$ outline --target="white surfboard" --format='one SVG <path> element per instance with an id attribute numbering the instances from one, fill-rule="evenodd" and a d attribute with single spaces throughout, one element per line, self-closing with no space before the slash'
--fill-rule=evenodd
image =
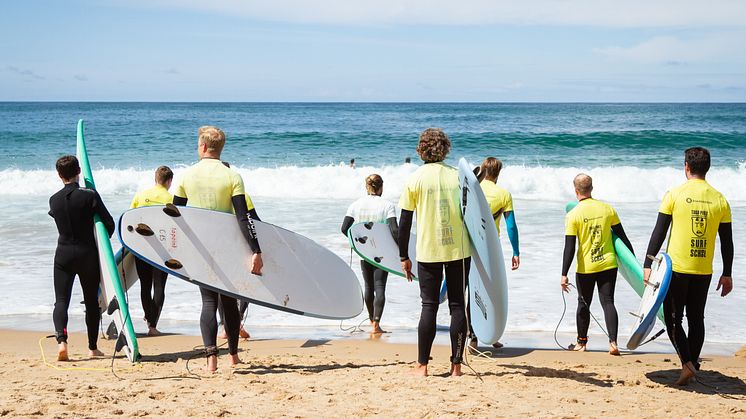
<path id="1" fill-rule="evenodd" d="M 642 297 L 640 305 L 636 313 L 631 313 L 636 319 L 632 329 L 631 335 L 626 345 L 627 349 L 636 349 L 647 337 L 655 326 L 656 316 L 664 300 L 671 281 L 672 273 L 672 265 L 670 257 L 665 253 L 661 253 L 652 263 L 650 277 L 648 283 L 645 287 Z"/>
<path id="2" fill-rule="evenodd" d="M 135 259 L 132 253 L 121 247 L 115 254 L 114 257 L 116 263 L 123 289 L 127 292 L 139 279 L 136 270 L 135 263 Z M 108 306 L 111 301 L 107 301 L 104 293 L 100 289 L 99 296 L 99 303 L 102 313 L 106 313 Z"/>
<path id="3" fill-rule="evenodd" d="M 254 221 L 256 232 L 262 251 L 263 267 L 261 276 L 253 275 L 250 270 L 250 249 L 240 230 L 235 215 L 189 207 L 178 207 L 179 216 L 166 215 L 163 206 L 151 206 L 126 211 L 119 220 L 119 233 L 122 244 L 139 258 L 179 278 L 233 297 L 283 311 L 306 316 L 330 319 L 346 319 L 356 317 L 363 309 L 362 291 L 356 276 L 347 263 L 334 253 L 303 236 L 268 223 Z M 152 235 L 139 234 L 138 224 L 147 225 L 153 231 Z"/>
<path id="4" fill-rule="evenodd" d="M 501 246 L 490 208 L 471 165 L 462 157 L 459 162 L 459 176 L 462 193 L 462 207 L 464 214 L 464 220 L 472 245 L 472 261 L 469 278 L 470 318 L 474 332 L 480 341 L 487 344 L 493 344 L 498 341 L 504 332 L 507 320 L 508 302 L 507 276 Z"/>

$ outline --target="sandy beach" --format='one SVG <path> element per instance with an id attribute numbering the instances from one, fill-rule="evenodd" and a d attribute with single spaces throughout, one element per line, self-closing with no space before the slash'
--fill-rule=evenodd
<path id="1" fill-rule="evenodd" d="M 378 340 L 351 339 L 337 340 L 252 340 L 240 342 L 242 365 L 230 369 L 226 355 L 221 353 L 218 373 L 207 378 L 201 369 L 205 361 L 189 349 L 201 344 L 200 337 L 179 335 L 140 338 L 140 345 L 145 355 L 139 365 L 133 367 L 121 356 L 114 360 L 115 377 L 111 370 L 112 359 L 87 359 L 84 335 L 78 333 L 70 335 L 71 363 L 56 363 L 55 341 L 38 332 L 1 330 L 0 373 L 5 381 L 0 390 L 0 417 L 114 417 L 121 416 L 216 417 L 248 416 L 257 417 L 343 417 L 380 415 L 390 417 L 430 417 L 453 416 L 485 417 L 524 415 L 549 417 L 662 417 L 734 417 L 746 414 L 746 347 L 733 356 L 705 357 L 700 377 L 702 381 L 681 389 L 669 385 L 677 376 L 677 359 L 671 354 L 624 353 L 620 358 L 600 352 L 579 353 L 521 348 L 507 348 L 491 353 L 491 358 L 469 357 L 479 377 L 467 368 L 465 377 L 447 378 L 449 347 L 435 346 L 430 377 L 422 379 L 406 375 L 416 354 L 416 345 L 387 343 L 385 338 Z M 87 368 L 95 370 L 58 370 L 44 364 L 39 345 L 40 339 L 50 365 L 62 368 Z M 114 342 L 102 340 L 99 348 L 111 355 Z"/>

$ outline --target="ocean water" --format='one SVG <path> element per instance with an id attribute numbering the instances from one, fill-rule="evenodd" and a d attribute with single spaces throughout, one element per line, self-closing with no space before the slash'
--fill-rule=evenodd
<path id="1" fill-rule="evenodd" d="M 51 314 L 53 305 L 52 264 L 57 232 L 48 214 L 48 197 L 62 186 L 54 170 L 54 162 L 61 154 L 75 154 L 75 124 L 80 117 L 87 121 L 86 137 L 98 189 L 115 218 L 127 209 L 135 191 L 151 185 L 154 168 L 165 163 L 173 168 L 178 179 L 184 168 L 196 161 L 196 129 L 208 123 L 223 128 L 229 138 L 222 157 L 241 173 L 262 219 L 308 236 L 346 259 L 360 276 L 359 266 L 339 228 L 348 205 L 364 193 L 363 179 L 374 171 L 384 177 L 384 197 L 396 203 L 405 181 L 420 163 L 415 151 L 418 133 L 429 126 L 443 127 L 454 144 L 447 163 L 455 164 L 462 155 L 476 165 L 489 155 L 502 159 L 505 166 L 498 183 L 512 192 L 521 245 L 521 268 L 510 273 L 508 336 L 548 335 L 554 330 L 564 307 L 559 288 L 565 204 L 574 198 L 571 181 L 579 171 L 594 176 L 594 197 L 613 203 L 638 255 L 643 253 L 656 219 L 658 204 L 666 190 L 683 182 L 683 149 L 697 144 L 709 148 L 714 158 L 708 181 L 727 196 L 733 209 L 735 246 L 734 291 L 725 299 L 716 294 L 715 286 L 723 265 L 718 254 L 715 259 L 715 272 L 706 313 L 708 346 L 746 344 L 746 292 L 741 280 L 746 268 L 746 104 L 441 104 L 123 103 L 0 103 L 0 270 L 0 327 L 52 330 Z M 334 335 L 340 323 L 296 316 L 252 306 L 246 324 L 261 337 Z M 197 334 L 200 303 L 198 288 L 178 279 L 169 280 L 161 325 L 162 330 Z M 413 339 L 419 314 L 419 288 L 395 276 L 390 276 L 383 325 Z M 615 300 L 620 316 L 620 341 L 625 343 L 639 299 L 620 277 Z M 574 333 L 574 292 L 568 299 L 568 314 L 558 330 L 569 339 Z M 83 306 L 72 304 L 70 330 L 83 330 Z M 142 319 L 138 285 L 130 291 L 133 318 Z M 447 307 L 441 309 L 438 323 L 447 324 Z M 507 260 L 511 248 L 505 236 L 502 243 Z M 601 308 L 595 300 L 591 310 L 601 319 Z M 83 300 L 76 284 L 73 302 Z M 134 325 L 139 332 L 147 328 L 139 319 Z M 664 338 L 659 350 L 672 350 Z M 351 158 L 356 158 L 356 169 L 346 165 Z M 599 327 L 591 325 L 591 334 L 601 334 Z M 359 323 L 365 315 L 344 324 Z"/>

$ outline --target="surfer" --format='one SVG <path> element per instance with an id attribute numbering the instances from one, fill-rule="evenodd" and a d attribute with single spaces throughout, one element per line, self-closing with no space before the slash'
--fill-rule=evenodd
<path id="1" fill-rule="evenodd" d="M 194 207 L 230 213 L 234 212 L 243 235 L 249 244 L 252 254 L 249 258 L 252 273 L 259 276 L 263 265 L 260 246 L 255 233 L 253 220 L 258 218 L 255 209 L 248 210 L 243 180 L 239 174 L 221 163 L 220 156 L 226 141 L 224 132 L 215 126 L 203 126 L 198 129 L 198 154 L 200 161 L 186 170 L 174 192 L 174 204 L 183 206 L 188 203 Z M 216 345 L 218 329 L 216 312 L 219 298 L 222 302 L 225 314 L 225 326 L 228 333 L 229 352 L 233 366 L 241 362 L 238 356 L 238 345 L 240 321 L 236 299 L 219 294 L 215 291 L 201 287 L 202 307 L 200 319 L 200 327 L 207 358 L 207 371 L 214 373 L 217 369 L 217 359 L 218 349 Z"/>
<path id="2" fill-rule="evenodd" d="M 502 169 L 502 162 L 494 157 L 489 157 L 484 160 L 482 164 L 474 170 L 475 174 L 480 183 L 481 188 L 484 193 L 491 210 L 497 231 L 499 236 L 501 231 L 500 226 L 500 219 L 504 217 L 508 234 L 512 249 L 511 270 L 517 270 L 520 265 L 519 238 L 517 226 L 513 209 L 512 196 L 507 190 L 501 187 L 496 184 L 497 180 Z M 470 339 L 469 346 L 475 350 L 478 344 L 478 340 L 473 331 L 470 323 L 469 328 Z M 503 347 L 503 344 L 499 342 L 494 342 L 493 347 L 498 349 Z M 467 312 L 469 309 L 469 302 L 467 302 Z"/>
<path id="3" fill-rule="evenodd" d="M 614 302 L 615 285 L 618 267 L 611 234 L 612 230 L 634 254 L 633 248 L 626 235 L 616 212 L 611 205 L 592 198 L 593 185 L 591 177 L 581 173 L 576 176 L 573 182 L 579 204 L 565 216 L 565 227 L 566 231 L 561 280 L 561 287 L 564 292 L 569 292 L 569 281 L 567 275 L 575 253 L 576 237 L 578 242 L 576 274 L 576 283 L 578 294 L 578 306 L 576 314 L 577 330 L 577 343 L 571 349 L 585 352 L 588 339 L 587 333 L 590 323 L 590 314 L 589 307 L 592 301 L 594 288 L 597 284 L 599 297 L 603 309 L 609 340 L 609 354 L 619 355 L 617 343 L 618 317 Z"/>
<path id="4" fill-rule="evenodd" d="M 167 273 L 156 268 L 136 257 L 135 264 L 141 287 L 141 300 L 144 313 L 144 319 L 149 327 L 148 336 L 156 336 L 160 334 L 156 327 L 164 304 Z M 132 200 L 130 208 L 132 209 L 140 207 L 156 205 L 165 205 L 173 202 L 173 197 L 168 191 L 171 186 L 173 178 L 173 171 L 167 166 L 159 166 L 155 172 L 155 185 L 150 188 L 137 192 Z"/>
<path id="5" fill-rule="evenodd" d="M 413 214 L 417 214 L 417 241 L 416 248 L 422 309 L 418 327 L 418 356 L 413 375 L 427 376 L 429 359 L 436 332 L 436 317 L 439 304 L 440 285 L 445 274 L 451 320 L 450 327 L 451 349 L 451 376 L 460 376 L 462 359 L 467 331 L 464 292 L 471 260 L 469 241 L 460 213 L 460 189 L 457 169 L 442 163 L 450 149 L 452 144 L 445 132 L 437 128 L 428 128 L 421 133 L 416 151 L 425 164 L 421 166 L 410 176 L 401 195 L 399 205 L 401 209 L 399 236 L 398 242 L 402 268 L 408 280 L 412 280 L 412 262 L 409 258 L 408 250 Z"/>
<path id="6" fill-rule="evenodd" d="M 101 316 L 98 300 L 98 292 L 101 277 L 98 252 L 94 235 L 94 217 L 97 213 L 105 226 L 110 237 L 115 231 L 114 220 L 104 205 L 98 193 L 94 190 L 79 187 L 80 166 L 76 157 L 68 155 L 59 158 L 56 163 L 56 170 L 65 187 L 49 198 L 49 215 L 53 217 L 59 234 L 54 260 L 53 272 L 55 296 L 53 319 L 58 347 L 58 361 L 68 361 L 67 331 L 68 313 L 74 279 L 78 275 L 83 293 L 89 352 L 89 356 L 101 356 L 105 355 L 97 348 L 98 326 Z"/>
<path id="7" fill-rule="evenodd" d="M 650 239 L 646 254 L 657 255 L 670 229 L 667 251 L 672 261 L 672 275 L 668 291 L 663 303 L 664 317 L 669 337 L 677 352 L 682 364 L 682 369 L 676 385 L 686 385 L 700 368 L 699 357 L 705 338 L 704 312 L 708 289 L 712 278 L 716 236 L 720 237 L 723 271 L 716 288 L 723 298 L 730 293 L 733 287 L 731 274 L 734 255 L 730 206 L 725 197 L 706 182 L 705 177 L 710 167 L 710 153 L 706 148 L 695 147 L 685 150 L 684 170 L 687 182 L 668 191 L 665 195 L 660 206 L 656 224 Z M 652 261 L 648 255 L 644 264 L 644 279 L 646 284 L 650 276 Z M 681 320 L 685 309 L 689 331 L 684 331 Z"/>
<path id="8" fill-rule="evenodd" d="M 349 229 L 356 222 L 374 222 L 387 223 L 396 242 L 398 238 L 398 228 L 394 204 L 381 197 L 383 190 L 383 180 L 379 174 L 371 174 L 365 180 L 367 195 L 353 202 L 349 207 L 341 227 L 342 233 L 346 236 Z M 372 334 L 381 334 L 386 332 L 379 326 L 385 303 L 385 293 L 388 273 L 361 259 L 361 268 L 365 284 L 364 298 L 372 328 Z"/>

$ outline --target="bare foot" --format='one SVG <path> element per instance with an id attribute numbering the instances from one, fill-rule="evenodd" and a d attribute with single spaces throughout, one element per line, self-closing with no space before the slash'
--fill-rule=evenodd
<path id="1" fill-rule="evenodd" d="M 233 355 L 230 355 L 231 359 L 231 366 L 235 366 L 234 367 L 242 363 L 242 362 L 237 354 Z"/>
<path id="2" fill-rule="evenodd" d="M 149 327 L 148 336 L 157 336 L 161 335 L 161 332 L 156 329 L 158 328 L 154 327 Z"/>
<path id="3" fill-rule="evenodd" d="M 105 355 L 103 352 L 98 349 L 93 349 L 95 350 L 89 350 L 89 356 L 92 357 L 104 357 Z"/>
<path id="4" fill-rule="evenodd" d="M 453 377 L 458 377 L 463 375 L 462 371 L 461 370 L 461 364 L 451 364 L 450 376 Z"/>
<path id="5" fill-rule="evenodd" d="M 504 345 L 498 341 L 499 342 L 495 342 L 492 346 L 494 347 L 492 348 L 498 349 L 503 348 Z"/>
<path id="6" fill-rule="evenodd" d="M 250 339 L 250 335 L 245 329 L 242 325 L 239 332 L 239 337 L 243 339 Z M 227 335 L 226 338 L 227 340 Z"/>
<path id="7" fill-rule="evenodd" d="M 427 377 L 428 373 L 427 364 L 422 364 L 416 363 L 414 369 L 409 371 L 409 374 L 415 376 L 423 377 Z"/>
<path id="8" fill-rule="evenodd" d="M 65 361 L 69 361 L 67 343 L 58 343 L 58 356 L 57 360 L 60 361 L 64 362 Z"/>
<path id="9" fill-rule="evenodd" d="M 617 342 L 610 342 L 609 347 L 609 354 L 612 355 L 616 356 L 620 356 L 620 352 L 616 343 Z"/>
<path id="10" fill-rule="evenodd" d="M 220 339 L 228 340 L 228 337 L 227 333 L 224 327 L 221 332 L 222 333 L 219 333 L 217 337 Z"/>
<path id="11" fill-rule="evenodd" d="M 695 370 L 693 365 L 690 361 L 682 366 L 682 370 L 679 379 L 674 384 L 680 386 L 685 386 L 689 384 L 690 379 L 695 378 Z"/>
<path id="12" fill-rule="evenodd" d="M 387 333 L 380 327 L 380 323 L 375 321 L 371 323 L 373 329 L 371 333 L 374 334 L 380 334 Z"/>
<path id="13" fill-rule="evenodd" d="M 207 357 L 207 364 L 205 368 L 205 371 L 209 373 L 215 373 L 217 370 L 217 356 L 215 355 L 211 355 Z"/>

